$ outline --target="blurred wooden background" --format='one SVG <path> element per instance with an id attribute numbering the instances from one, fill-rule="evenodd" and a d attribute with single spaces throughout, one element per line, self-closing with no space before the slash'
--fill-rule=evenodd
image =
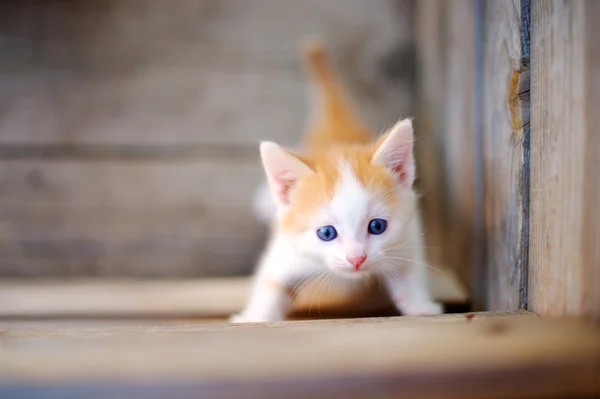
<path id="1" fill-rule="evenodd" d="M 414 8 L 410 0 L 310 0 L 301 2 L 273 0 L 227 0 L 13 1 L 0 1 L 0 256 L 0 276 L 113 276 L 179 277 L 241 274 L 250 272 L 264 239 L 265 229 L 250 215 L 250 195 L 262 177 L 257 148 L 259 140 L 268 139 L 294 145 L 302 135 L 307 113 L 307 86 L 298 53 L 298 42 L 307 35 L 317 35 L 332 49 L 335 61 L 355 99 L 374 129 L 385 129 L 398 118 L 413 115 L 414 49 L 413 30 Z"/>

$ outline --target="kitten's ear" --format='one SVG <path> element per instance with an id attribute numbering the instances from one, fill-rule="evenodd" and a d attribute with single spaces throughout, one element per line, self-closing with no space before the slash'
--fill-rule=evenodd
<path id="1" fill-rule="evenodd" d="M 288 205 L 290 201 L 290 192 L 300 178 L 312 173 L 312 169 L 301 159 L 277 144 L 272 142 L 263 142 L 260 146 L 260 150 L 262 161 L 273 197 L 279 205 Z"/>
<path id="2" fill-rule="evenodd" d="M 414 138 L 412 121 L 409 119 L 405 119 L 398 122 L 377 142 L 375 153 L 371 162 L 380 164 L 392 170 L 398 177 L 401 186 L 408 188 L 412 187 L 415 177 L 415 164 L 413 154 L 413 144 Z"/>

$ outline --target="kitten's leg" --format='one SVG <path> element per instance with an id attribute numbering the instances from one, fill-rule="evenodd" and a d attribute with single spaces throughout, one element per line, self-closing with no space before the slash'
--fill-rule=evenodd
<path id="1" fill-rule="evenodd" d="M 443 313 L 443 306 L 432 299 L 429 291 L 425 267 L 420 266 L 412 267 L 409 275 L 401 277 L 396 277 L 387 279 L 386 284 L 390 295 L 399 311 L 404 315 L 410 316 L 425 315 L 433 315 Z"/>
<path id="2" fill-rule="evenodd" d="M 409 233 L 410 241 L 407 246 L 398 248 L 399 253 L 398 255 L 406 259 L 405 264 L 406 272 L 401 275 L 397 273 L 390 273 L 395 277 L 387 280 L 387 288 L 397 307 L 400 312 L 405 315 L 430 315 L 443 313 L 443 307 L 438 303 L 434 302 L 429 291 L 428 277 L 426 268 L 427 262 L 421 225 L 421 219 L 418 217 L 413 219 L 411 224 Z"/>
<path id="3" fill-rule="evenodd" d="M 272 277 L 265 275 L 260 275 L 255 278 L 250 298 L 246 306 L 242 312 L 231 317 L 229 321 L 233 323 L 268 322 L 281 321 L 285 319 L 286 311 L 291 302 L 291 296 L 286 284 Z"/>
<path id="4" fill-rule="evenodd" d="M 284 320 L 286 312 L 291 302 L 291 294 L 290 289 L 295 265 L 294 261 L 299 258 L 280 237 L 274 236 L 268 245 L 257 270 L 248 302 L 242 312 L 229 318 L 231 322 L 268 322 Z"/>

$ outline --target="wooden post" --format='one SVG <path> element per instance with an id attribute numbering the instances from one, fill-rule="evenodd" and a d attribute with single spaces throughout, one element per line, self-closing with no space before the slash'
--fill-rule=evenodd
<path id="1" fill-rule="evenodd" d="M 589 0 L 585 1 L 533 1 L 532 6 L 532 87 L 531 156 L 531 219 L 529 297 L 529 309 L 545 315 L 585 315 L 600 321 L 600 168 L 598 163 L 600 158 L 600 83 L 600 24 L 600 2 Z"/>
<path id="2" fill-rule="evenodd" d="M 528 72 L 522 49 L 521 30 L 521 8 L 527 8 L 529 1 L 454 1 L 451 8 L 444 2 L 429 1 L 418 2 L 419 28 L 418 41 L 421 62 L 420 115 L 422 124 L 419 153 L 425 196 L 426 214 L 429 237 L 442 246 L 441 263 L 453 266 L 472 288 L 474 309 L 517 309 L 525 306 L 527 252 L 528 180 L 526 154 L 527 149 L 528 103 L 522 94 L 528 93 Z"/>
<path id="3" fill-rule="evenodd" d="M 523 51 L 522 30 L 522 19 L 527 17 L 527 1 L 485 1 L 483 31 L 481 36 L 484 41 L 482 83 L 475 86 L 482 90 L 483 112 L 483 121 L 482 125 L 484 170 L 484 212 L 486 243 L 486 259 L 488 295 L 488 309 L 516 309 L 525 307 L 526 303 L 524 296 L 527 268 L 528 172 L 528 147 L 527 132 L 528 120 L 527 103 L 520 94 L 528 92 L 527 50 Z"/>

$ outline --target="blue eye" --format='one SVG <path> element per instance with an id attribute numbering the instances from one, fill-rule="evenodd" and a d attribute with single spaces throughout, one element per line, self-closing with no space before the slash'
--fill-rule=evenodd
<path id="1" fill-rule="evenodd" d="M 369 233 L 376 235 L 382 234 L 386 229 L 387 227 L 387 221 L 383 219 L 377 218 L 375 218 L 369 222 L 368 229 Z"/>
<path id="2" fill-rule="evenodd" d="M 324 241 L 330 241 L 336 238 L 337 236 L 337 232 L 335 228 L 332 226 L 328 225 L 322 227 L 317 230 L 317 234 L 320 239 Z"/>

